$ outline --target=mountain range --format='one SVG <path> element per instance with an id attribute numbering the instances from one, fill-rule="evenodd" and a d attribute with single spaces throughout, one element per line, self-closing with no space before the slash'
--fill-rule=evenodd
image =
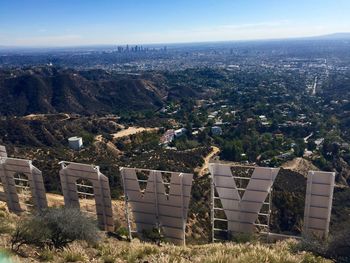
<path id="1" fill-rule="evenodd" d="M 173 96 L 181 94 L 177 89 L 172 89 L 167 86 L 165 77 L 161 75 L 118 74 L 100 70 L 83 71 L 67 70 L 49 67 L 36 67 L 34 68 L 11 70 L 0 70 L 0 113 L 3 115 L 13 115 L 18 116 L 36 113 L 50 113 L 65 112 L 82 114 L 115 113 L 122 111 L 133 110 L 155 110 L 161 107 L 166 100 Z"/>

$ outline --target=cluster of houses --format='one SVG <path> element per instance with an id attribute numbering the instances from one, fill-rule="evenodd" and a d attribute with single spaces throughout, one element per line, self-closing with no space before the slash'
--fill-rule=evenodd
<path id="1" fill-rule="evenodd" d="M 165 132 L 160 139 L 160 145 L 167 145 L 174 141 L 175 139 L 180 137 L 184 135 L 187 131 L 187 129 L 185 128 L 181 128 L 179 129 L 170 129 Z M 212 128 L 211 126 L 211 131 L 212 135 L 218 136 L 222 135 L 222 128 L 218 126 L 213 126 Z M 205 128 L 206 127 L 202 127 L 197 130 L 192 131 L 192 135 L 198 135 L 201 130 L 202 132 Z"/>

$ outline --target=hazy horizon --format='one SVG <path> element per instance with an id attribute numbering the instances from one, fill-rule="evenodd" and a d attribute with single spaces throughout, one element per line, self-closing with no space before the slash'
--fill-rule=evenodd
<path id="1" fill-rule="evenodd" d="M 90 44 L 56 45 L 19 45 L 15 46 L 3 45 L 0 44 L 0 49 L 7 49 L 11 50 L 22 49 L 57 49 L 92 48 L 103 48 L 121 46 L 133 46 L 137 45 L 146 47 L 181 46 L 185 46 L 211 44 L 239 43 L 260 42 L 290 41 L 306 40 L 310 40 L 317 39 L 315 40 L 323 39 L 323 37 L 333 36 L 337 39 L 337 35 L 341 35 L 346 34 L 346 39 L 350 38 L 350 32 L 335 32 L 330 34 L 322 35 L 315 35 L 296 37 L 276 38 L 256 39 L 252 39 L 244 40 L 246 39 L 230 40 L 207 41 L 189 42 L 171 42 L 149 43 L 124 43 L 120 44 L 118 43 L 102 43 Z M 329 38 L 325 38 L 326 40 Z"/>
<path id="2" fill-rule="evenodd" d="M 38 0 L 27 1 L 13 0 L 12 2 L 0 2 L 0 46 L 19 47 L 62 47 L 104 45 L 190 43 L 261 40 L 299 38 L 324 35 L 343 32 L 350 32 L 350 18 L 348 14 L 350 7 L 350 1 L 340 0 L 335 1 L 327 0 L 315 1 L 289 0 L 285 1 L 269 0 L 230 1 L 226 0 L 217 1 L 209 0 L 180 0 L 175 3 L 171 1 L 152 0 L 148 1 L 135 0 L 131 2 L 103 0 L 98 2 L 78 0 L 77 1 L 57 0 L 50 1 Z"/>

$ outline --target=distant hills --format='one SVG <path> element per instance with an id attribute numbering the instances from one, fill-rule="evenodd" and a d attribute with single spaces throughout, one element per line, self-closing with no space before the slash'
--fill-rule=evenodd
<path id="1" fill-rule="evenodd" d="M 343 32 L 341 33 L 336 33 L 324 35 L 319 36 L 311 37 L 308 39 L 319 40 L 350 40 L 350 32 Z"/>
<path id="2" fill-rule="evenodd" d="M 170 89 L 164 84 L 165 80 L 161 75 L 143 76 L 139 75 L 113 74 L 100 70 L 84 71 L 66 70 L 47 67 L 44 68 L 38 67 L 22 70 L 0 70 L 0 114 L 5 115 L 24 115 L 34 113 L 52 113 L 63 112 L 84 114 L 103 113 L 110 113 L 128 110 L 154 110 L 160 108 L 171 93 Z"/>
<path id="3" fill-rule="evenodd" d="M 96 51 L 111 50 L 115 50 L 115 44 L 88 45 L 74 46 L 65 46 L 61 47 L 57 46 L 8 46 L 0 44 L 0 51 L 5 52 L 11 52 L 15 53 L 20 52 L 68 52 Z M 176 43 L 150 44 L 146 44 L 146 46 L 153 47 L 159 47 L 165 45 L 178 48 L 182 47 L 213 44 L 231 43 L 240 42 L 251 42 L 262 41 L 281 40 L 292 41 L 297 39 L 300 40 L 350 40 L 350 32 L 338 32 L 336 33 L 328 34 L 324 35 L 312 36 L 300 37 L 282 38 L 280 39 L 270 38 L 255 40 L 242 40 L 226 41 L 200 42 Z"/>

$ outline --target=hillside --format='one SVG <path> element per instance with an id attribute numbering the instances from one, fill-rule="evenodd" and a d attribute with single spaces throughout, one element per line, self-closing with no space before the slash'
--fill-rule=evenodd
<path id="1" fill-rule="evenodd" d="M 307 177 L 308 171 L 318 171 L 319 169 L 309 161 L 303 158 L 301 158 L 299 157 L 287 162 L 282 165 L 282 168 L 291 170 L 301 174 Z"/>
<path id="2" fill-rule="evenodd" d="M 120 75 L 97 70 L 91 71 L 84 71 L 66 70 L 55 68 L 43 68 L 37 67 L 33 68 L 20 70 L 6 70 L 0 71 L 0 109 L 1 115 L 24 115 L 36 113 L 54 113 L 61 112 L 85 114 L 112 113 L 130 110 L 155 110 L 162 106 L 167 97 L 170 89 L 164 85 L 164 79 L 160 76 Z"/>
<path id="3" fill-rule="evenodd" d="M 174 262 L 203 262 L 210 263 L 219 262 L 223 263 L 248 262 L 279 262 L 283 263 L 316 262 L 324 263 L 332 261 L 302 250 L 299 242 L 294 240 L 290 240 L 274 243 L 267 243 L 263 240 L 253 240 L 249 242 L 234 242 L 198 245 L 176 246 L 161 242 L 160 246 L 150 242 L 143 242 L 138 239 L 134 239 L 130 242 L 123 241 L 111 237 L 107 237 L 103 232 L 97 233 L 100 237 L 97 244 L 91 244 L 81 241 L 75 241 L 68 246 L 62 249 L 45 249 L 36 247 L 32 245 L 25 245 L 21 247 L 21 250 L 16 252 L 11 250 L 11 229 L 15 226 L 15 222 L 18 221 L 18 217 L 10 214 L 1 207 L 2 220 L 0 226 L 0 262 L 63 262 L 102 262 L 106 263 L 119 262 L 155 262 L 159 263 Z"/>
<path id="4" fill-rule="evenodd" d="M 53 252 L 39 252 L 37 256 L 33 255 L 29 258 L 22 258 L 18 256 L 9 255 L 13 259 L 13 263 L 26 262 L 121 262 L 143 262 L 156 263 L 179 262 L 187 263 L 194 262 L 216 263 L 217 262 L 225 263 L 262 262 L 286 262 L 290 263 L 309 262 L 325 263 L 333 261 L 318 257 L 306 252 L 293 253 L 291 247 L 297 243 L 294 241 L 281 242 L 271 245 L 266 245 L 258 243 L 254 244 L 236 244 L 232 243 L 224 244 L 213 244 L 182 247 L 177 247 L 170 245 L 164 245 L 160 247 L 155 245 L 142 243 L 137 241 L 130 243 L 117 241 L 110 238 L 103 241 L 104 243 L 96 248 L 88 247 L 83 243 L 76 243 L 63 251 Z M 42 260 L 47 258 L 51 260 Z"/>

